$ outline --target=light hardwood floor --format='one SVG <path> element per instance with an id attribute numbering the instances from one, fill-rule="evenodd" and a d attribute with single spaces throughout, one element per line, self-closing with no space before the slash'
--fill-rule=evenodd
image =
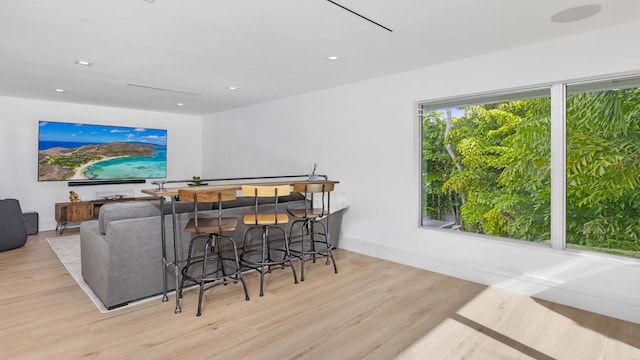
<path id="1" fill-rule="evenodd" d="M 308 265 L 306 281 L 293 285 L 290 271 L 275 270 L 267 276 L 265 297 L 258 297 L 258 278 L 254 272 L 247 276 L 251 300 L 245 302 L 240 285 L 220 286 L 206 292 L 202 317 L 196 317 L 197 290 L 185 292 L 182 314 L 173 314 L 173 301 L 162 303 L 158 300 L 102 314 L 95 307 L 58 260 L 45 239 L 57 235 L 50 231 L 29 237 L 25 247 L 0 254 L 0 359 L 73 359 L 77 358 L 138 359 L 218 358 L 223 359 L 579 359 L 640 359 L 640 325 L 631 323 L 457 279 L 341 250 L 335 251 L 340 273 L 336 274 L 322 262 Z"/>

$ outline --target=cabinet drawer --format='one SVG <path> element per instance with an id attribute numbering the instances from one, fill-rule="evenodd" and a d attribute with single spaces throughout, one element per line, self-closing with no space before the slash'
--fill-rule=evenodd
<path id="1" fill-rule="evenodd" d="M 93 219 L 93 205 L 90 203 L 78 202 L 80 203 L 57 203 L 55 217 L 56 215 L 56 221 L 60 223 L 85 221 Z"/>

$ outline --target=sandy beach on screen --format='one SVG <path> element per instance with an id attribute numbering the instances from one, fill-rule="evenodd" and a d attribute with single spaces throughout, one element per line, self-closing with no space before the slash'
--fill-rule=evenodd
<path id="1" fill-rule="evenodd" d="M 73 177 L 70 179 L 77 180 L 89 179 L 84 175 L 84 171 L 91 166 L 101 162 L 119 158 L 126 157 L 128 156 L 118 156 L 116 157 L 104 157 L 101 159 L 95 160 L 84 164 L 77 168 L 75 173 Z"/>

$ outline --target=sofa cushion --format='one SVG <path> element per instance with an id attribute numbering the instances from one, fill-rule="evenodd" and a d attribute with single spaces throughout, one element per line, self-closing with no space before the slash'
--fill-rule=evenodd
<path id="1" fill-rule="evenodd" d="M 100 209 L 98 219 L 99 230 L 102 234 L 106 234 L 107 226 L 109 222 L 124 219 L 160 216 L 160 211 L 159 204 L 154 204 L 154 202 L 148 201 L 135 201 L 131 202 L 121 202 L 105 204 Z"/>
<path id="2" fill-rule="evenodd" d="M 106 234 L 107 226 L 109 222 L 118 220 L 156 216 L 160 216 L 160 201 L 155 200 L 153 201 L 133 201 L 109 203 L 104 205 L 100 208 L 98 219 L 99 230 L 102 234 Z M 254 198 L 248 197 L 240 197 L 235 200 L 223 203 L 223 208 L 234 208 L 254 205 Z M 193 211 L 193 202 L 177 201 L 175 203 L 176 214 Z M 290 195 L 279 198 L 280 203 L 290 202 L 304 199 L 304 195 L 293 193 Z M 217 203 L 198 203 L 198 211 L 217 209 Z M 166 200 L 164 214 L 171 214 L 171 202 Z M 262 205 L 270 199 L 259 198 L 259 204 Z"/>
<path id="3" fill-rule="evenodd" d="M 134 201 L 110 203 L 103 205 L 100 209 L 98 220 L 99 229 L 102 234 L 106 234 L 107 226 L 109 222 L 118 220 L 156 216 L 160 216 L 160 201 Z M 176 201 L 175 204 L 176 213 L 180 213 L 193 211 L 193 202 Z M 198 203 L 198 211 L 210 210 L 212 207 L 212 203 Z M 171 214 L 171 202 L 166 200 L 164 214 Z"/>

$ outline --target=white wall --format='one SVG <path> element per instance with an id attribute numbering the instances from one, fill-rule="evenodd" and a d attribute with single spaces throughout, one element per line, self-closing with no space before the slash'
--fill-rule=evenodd
<path id="1" fill-rule="evenodd" d="M 0 97 L 0 198 L 18 198 L 24 211 L 38 211 L 40 231 L 55 229 L 54 211 L 54 203 L 69 201 L 69 189 L 77 192 L 83 200 L 95 199 L 95 191 L 133 191 L 135 196 L 144 196 L 139 190 L 154 187 L 148 179 L 147 184 L 130 184 L 68 187 L 67 182 L 37 182 L 38 120 L 111 125 L 168 129 L 167 160 L 167 177 L 171 179 L 187 179 L 201 172 L 201 140 L 200 135 L 201 117 L 125 109 L 6 97 Z"/>
<path id="2" fill-rule="evenodd" d="M 603 258 L 585 253 L 553 250 L 545 247 L 504 240 L 419 228 L 419 129 L 414 108 L 415 102 L 624 72 L 640 72 L 640 22 L 623 26 L 403 73 L 207 116 L 203 120 L 203 132 L 209 139 L 203 146 L 203 153 L 223 155 L 204 159 L 203 174 L 208 177 L 306 173 L 308 164 L 319 162 L 320 171 L 341 182 L 338 187 L 348 195 L 350 206 L 344 218 L 340 247 L 487 284 L 493 284 L 538 297 L 640 323 L 640 266 L 639 262 Z"/>

